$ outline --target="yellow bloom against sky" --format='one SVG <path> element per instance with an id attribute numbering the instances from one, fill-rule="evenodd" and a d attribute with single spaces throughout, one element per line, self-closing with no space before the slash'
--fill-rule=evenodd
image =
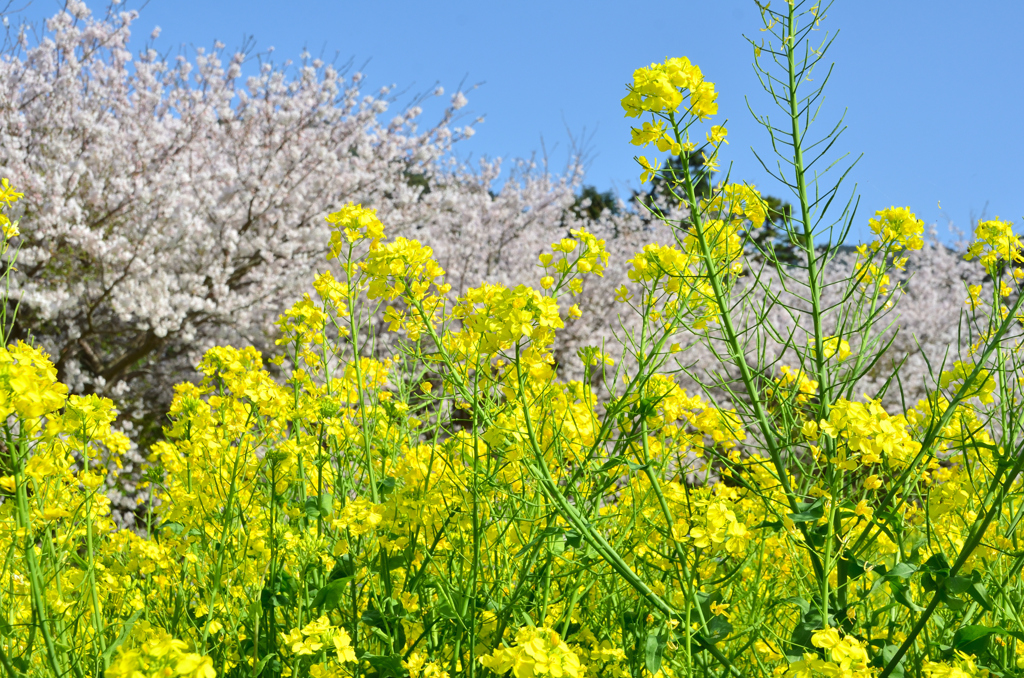
<path id="1" fill-rule="evenodd" d="M 231 53 L 250 34 L 259 51 L 274 45 L 274 60 L 298 60 L 305 46 L 312 56 L 362 69 L 364 94 L 395 82 L 401 106 L 440 83 L 447 93 L 425 105 L 425 122 L 462 86 L 469 100 L 460 125 L 472 125 L 479 115 L 487 118 L 473 138 L 459 144 L 461 154 L 528 157 L 544 144 L 555 167 L 560 169 L 569 147 L 566 130 L 586 139 L 591 154 L 586 182 L 628 198 L 640 185 L 633 158 L 638 149 L 623 143 L 634 120 L 624 118 L 619 100 L 636 67 L 683 54 L 700 66 L 707 80 L 720 84 L 717 121 L 728 126 L 731 144 L 722 155 L 722 171 L 733 162 L 733 180 L 748 181 L 769 194 L 781 194 L 754 158 L 749 147 L 766 148 L 769 140 L 749 115 L 743 96 L 750 95 L 754 110 L 769 111 L 751 66 L 753 52 L 742 36 L 758 37 L 759 15 L 752 0 L 708 2 L 653 0 L 639 14 L 634 3 L 599 1 L 492 3 L 335 2 L 308 0 L 290 5 L 286 13 L 265 0 L 152 0 L 142 11 L 130 45 L 140 50 L 156 25 L 163 29 L 153 46 L 174 53 L 181 45 L 210 47 L 219 39 Z M 872 240 L 866 219 L 877 210 L 908 204 L 926 224 L 937 223 L 944 238 L 948 217 L 969 235 L 978 217 L 1018 220 L 1024 213 L 1024 196 L 1016 186 L 1024 172 L 1024 130 L 1016 119 L 1024 101 L 1024 72 L 1017 68 L 1018 27 L 1024 23 L 1024 5 L 1008 0 L 987 0 L 965 11 L 963 4 L 945 0 L 927 3 L 858 2 L 837 2 L 822 25 L 843 28 L 828 56 L 838 64 L 830 80 L 821 119 L 823 127 L 834 123 L 847 107 L 847 131 L 834 148 L 865 155 L 850 176 L 863 196 L 853 239 Z M 35 19 L 51 15 L 63 2 L 37 0 L 20 16 Z M 652 26 L 678 20 L 686 25 L 685 31 L 651 30 Z"/>

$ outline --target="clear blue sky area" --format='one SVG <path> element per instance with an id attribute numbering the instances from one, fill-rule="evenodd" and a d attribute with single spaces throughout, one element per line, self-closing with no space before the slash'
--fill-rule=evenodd
<path id="1" fill-rule="evenodd" d="M 773 113 L 751 66 L 753 51 L 743 36 L 762 37 L 760 15 L 753 0 L 613 2 L 601 1 L 433 2 L 322 0 L 150 0 L 142 9 L 132 42 L 139 48 L 156 25 L 163 29 L 156 45 L 160 51 L 211 45 L 218 39 L 232 49 L 252 35 L 258 50 L 273 46 L 275 60 L 298 59 L 304 47 L 314 54 L 364 67 L 368 92 L 392 82 L 410 95 L 431 90 L 436 83 L 453 93 L 461 83 L 483 85 L 469 93 L 468 122 L 483 115 L 474 138 L 459 144 L 461 156 L 528 157 L 546 147 L 554 169 L 564 167 L 570 136 L 586 138 L 591 157 L 585 182 L 627 198 L 639 184 L 634 148 L 628 143 L 631 120 L 624 118 L 619 102 L 634 69 L 669 56 L 688 56 L 719 90 L 719 120 L 728 119 L 730 145 L 724 148 L 723 163 L 733 162 L 732 179 L 751 182 L 765 193 L 788 197 L 757 163 L 750 147 L 771 156 L 767 133 L 753 121 L 744 96 L 758 112 Z M 1019 49 L 1024 3 L 1011 1 L 837 0 L 821 28 L 840 32 L 828 56 L 836 63 L 820 118 L 822 126 L 834 123 L 846 108 L 846 131 L 835 148 L 863 157 L 851 172 L 844 197 L 856 187 L 862 199 L 852 238 L 868 239 L 867 218 L 879 208 L 908 205 L 949 242 L 949 222 L 966 231 L 981 217 L 1024 221 L 1024 124 L 1024 72 Z M 29 19 L 49 15 L 64 4 L 53 0 L 34 0 L 22 14 Z M 106 6 L 92 1 L 89 6 L 98 14 Z M 428 108 L 425 122 L 438 114 Z"/>

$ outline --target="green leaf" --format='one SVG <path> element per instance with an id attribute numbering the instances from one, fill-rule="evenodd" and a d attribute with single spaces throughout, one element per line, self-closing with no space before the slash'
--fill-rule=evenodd
<path id="1" fill-rule="evenodd" d="M 733 627 L 730 622 L 720 615 L 716 615 L 706 623 L 708 634 L 707 639 L 713 643 L 716 643 L 728 637 L 733 631 Z"/>
<path id="2" fill-rule="evenodd" d="M 892 579 L 896 578 L 901 579 L 907 579 L 919 570 L 913 563 L 901 562 L 896 564 L 893 568 L 884 573 L 884 577 L 887 579 Z"/>
<path id="3" fill-rule="evenodd" d="M 349 576 L 332 580 L 318 591 L 310 606 L 315 609 L 326 605 L 329 611 L 339 608 L 342 598 L 348 591 L 348 584 L 352 581 L 353 577 Z"/>
<path id="4" fill-rule="evenodd" d="M 821 498 L 812 503 L 804 503 L 798 504 L 799 512 L 788 514 L 788 516 L 794 523 L 813 522 L 822 518 L 824 514 L 824 504 Z"/>
<path id="5" fill-rule="evenodd" d="M 967 577 L 956 576 L 946 579 L 944 583 L 946 589 L 957 596 L 968 591 L 973 584 L 972 580 Z"/>
<path id="6" fill-rule="evenodd" d="M 946 589 L 955 594 L 961 594 L 966 593 L 987 611 L 993 611 L 993 606 L 983 582 L 980 574 L 977 570 L 972 573 L 971 578 L 958 576 L 947 579 L 944 583 Z"/>
<path id="7" fill-rule="evenodd" d="M 268 578 L 260 594 L 260 601 L 263 608 L 282 607 L 288 606 L 294 603 L 296 592 L 296 580 L 292 575 L 286 572 L 279 572 Z"/>
<path id="8" fill-rule="evenodd" d="M 950 566 L 943 554 L 939 553 L 932 556 L 921 566 L 920 571 L 925 573 L 922 582 L 922 587 L 928 591 L 936 591 L 943 586 L 950 572 Z"/>
<path id="9" fill-rule="evenodd" d="M 396 486 L 396 479 L 392 477 L 386 477 L 377 484 L 377 492 L 379 496 L 383 497 L 393 492 Z"/>
<path id="10" fill-rule="evenodd" d="M 463 629 L 467 628 L 458 610 L 462 607 L 463 599 L 461 592 L 454 590 L 449 592 L 443 582 L 434 589 L 438 595 L 438 601 L 432 610 L 440 617 L 453 620 Z"/>
<path id="11" fill-rule="evenodd" d="M 372 632 L 391 646 L 400 648 L 405 646 L 406 638 L 404 627 L 400 622 L 404 611 L 399 601 L 389 598 L 384 598 L 379 601 L 381 610 L 370 603 L 360 618 L 360 622 L 370 627 Z"/>
<path id="12" fill-rule="evenodd" d="M 1009 635 L 1024 642 L 1024 632 L 1016 631 L 1010 631 L 1001 627 L 989 627 L 981 625 L 969 625 L 958 629 L 954 636 L 952 647 L 967 654 L 973 654 L 980 657 L 987 648 L 988 640 L 991 635 Z"/>
<path id="13" fill-rule="evenodd" d="M 990 627 L 979 625 L 970 625 L 958 629 L 954 635 L 953 643 L 953 647 L 962 652 L 980 657 L 988 650 L 988 639 L 992 634 L 1003 632 L 1003 629 L 996 627 Z"/>
<path id="14" fill-rule="evenodd" d="M 879 668 L 883 668 L 888 665 L 895 656 L 899 648 L 899 645 L 885 645 L 882 649 L 876 656 L 870 665 Z M 907 657 L 904 656 L 889 675 L 895 678 L 904 678 L 904 663 Z"/>
<path id="15" fill-rule="evenodd" d="M 924 608 L 916 604 L 912 598 L 908 586 L 894 582 L 890 582 L 890 585 L 894 592 L 894 598 L 899 602 L 913 611 L 918 612 L 922 612 Z"/>
<path id="16" fill-rule="evenodd" d="M 960 611 L 966 606 L 966 602 L 950 595 L 944 592 L 937 594 L 942 596 L 942 599 L 949 608 L 954 611 Z"/>
<path id="17" fill-rule="evenodd" d="M 106 649 L 102 655 L 105 664 L 109 664 L 114 652 L 126 639 L 130 633 L 135 622 L 142 613 L 142 610 L 136 610 L 122 625 L 121 631 L 116 639 Z"/>
<path id="18" fill-rule="evenodd" d="M 409 675 L 407 671 L 402 665 L 402 659 L 401 655 L 388 655 L 390 656 L 364 654 L 360 659 L 367 662 L 376 670 L 377 678 L 405 678 Z"/>
<path id="19" fill-rule="evenodd" d="M 714 615 L 711 610 L 711 604 L 716 603 L 721 604 L 724 597 L 721 591 L 717 590 L 710 593 L 703 591 L 697 591 L 695 595 L 696 601 L 700 608 L 704 619 L 711 619 Z"/>
<path id="20" fill-rule="evenodd" d="M 415 545 L 411 544 L 400 552 L 388 553 L 386 550 L 382 551 L 382 557 L 375 560 L 374 564 L 371 566 L 370 571 L 376 573 L 380 573 L 384 571 L 384 566 L 389 571 L 409 566 L 412 562 L 415 556 Z"/>
<path id="21" fill-rule="evenodd" d="M 816 652 L 811 642 L 811 638 L 814 632 L 825 627 L 819 610 L 812 607 L 802 599 L 794 599 L 789 600 L 799 605 L 803 611 L 800 622 L 796 625 L 791 636 L 789 647 L 786 652 L 787 657 L 791 662 L 801 660 L 804 652 Z"/>
<path id="22" fill-rule="evenodd" d="M 882 585 L 885 581 L 904 580 L 908 579 L 919 570 L 915 565 L 905 562 L 899 562 L 891 569 L 886 571 L 884 566 L 879 570 L 883 575 L 875 580 L 869 592 L 869 595 Z"/>
<path id="23" fill-rule="evenodd" d="M 369 626 L 377 628 L 384 628 L 386 623 L 383 614 L 372 605 L 369 605 L 366 611 L 360 616 L 360 622 Z"/>
<path id="24" fill-rule="evenodd" d="M 333 495 L 326 492 L 325 494 L 306 498 L 304 505 L 304 513 L 309 519 L 326 518 L 331 515 L 333 508 Z"/>
<path id="25" fill-rule="evenodd" d="M 646 667 L 651 675 L 656 675 L 661 669 L 663 654 L 669 638 L 668 634 L 664 629 L 660 632 L 652 630 L 648 633 L 645 646 L 645 661 Z"/>
<path id="26" fill-rule="evenodd" d="M 354 562 L 350 554 L 345 553 L 338 558 L 329 576 L 329 581 L 345 577 L 350 577 L 354 576 L 356 570 Z"/>
<path id="27" fill-rule="evenodd" d="M 793 596 L 783 600 L 782 603 L 788 603 L 795 604 L 801 611 L 805 616 L 810 610 L 810 603 L 801 597 L 797 596 Z"/>
<path id="28" fill-rule="evenodd" d="M 530 551 L 540 543 L 544 543 L 548 545 L 548 549 L 552 554 L 557 555 L 564 552 L 565 544 L 563 537 L 567 538 L 568 534 L 562 527 L 552 526 L 544 529 L 532 539 L 515 554 L 514 558 L 518 559 Z M 558 545 L 553 547 L 551 537 L 557 537 L 553 542 Z"/>
<path id="29" fill-rule="evenodd" d="M 844 558 L 842 562 L 845 564 L 847 576 L 851 581 L 856 579 L 861 576 L 870 569 L 871 565 L 865 561 L 855 558 Z"/>
<path id="30" fill-rule="evenodd" d="M 277 656 L 276 653 L 271 653 L 261 659 L 254 669 L 253 675 L 260 676 L 267 663 L 269 662 Z"/>
<path id="31" fill-rule="evenodd" d="M 993 611 L 994 607 L 990 599 L 989 599 L 987 591 L 983 583 L 979 581 L 974 583 L 968 590 L 967 593 L 980 605 L 989 612 Z"/>
<path id="32" fill-rule="evenodd" d="M 625 463 L 624 458 L 620 456 L 611 459 L 607 461 L 601 466 L 597 469 L 596 473 L 602 473 L 618 467 Z"/>

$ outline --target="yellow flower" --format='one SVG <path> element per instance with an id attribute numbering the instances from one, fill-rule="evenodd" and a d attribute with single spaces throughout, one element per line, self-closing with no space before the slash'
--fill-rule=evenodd
<path id="1" fill-rule="evenodd" d="M 369 299 L 385 298 L 391 300 L 403 295 L 416 301 L 423 301 L 429 287 L 444 276 L 445 272 L 433 258 L 433 250 L 414 240 L 398 237 L 394 241 L 383 244 L 376 241 L 360 267 L 367 274 L 369 285 L 367 295 Z"/>
<path id="2" fill-rule="evenodd" d="M 149 626 L 144 621 L 137 629 L 144 630 L 146 639 L 139 647 L 128 649 L 124 644 L 119 647 L 110 667 L 104 672 L 105 678 L 137 678 L 141 676 L 178 676 L 186 678 L 216 678 L 217 674 L 210 657 L 188 652 L 188 644 L 183 641 L 173 638 L 163 629 Z"/>
<path id="3" fill-rule="evenodd" d="M 665 123 L 660 121 L 652 125 L 650 122 L 644 122 L 641 129 L 632 129 L 632 137 L 631 144 L 639 146 L 645 146 L 660 139 L 664 134 Z"/>
<path id="4" fill-rule="evenodd" d="M 866 490 L 874 490 L 882 487 L 882 481 L 878 475 L 870 475 L 864 481 L 863 485 Z"/>
<path id="5" fill-rule="evenodd" d="M 728 133 L 726 127 L 717 125 L 712 127 L 711 130 L 707 135 L 707 139 L 710 144 L 717 146 L 723 142 L 728 144 L 726 137 Z"/>
<path id="6" fill-rule="evenodd" d="M 730 613 L 728 612 L 729 604 L 720 603 L 716 602 L 711 602 L 710 609 L 713 614 L 722 616 L 726 618 L 726 619 L 730 618 Z"/>
<path id="7" fill-rule="evenodd" d="M 6 207 L 10 207 L 14 203 L 24 196 L 24 194 L 16 191 L 7 178 L 2 178 L 0 181 L 0 202 L 4 203 Z"/>
<path id="8" fill-rule="evenodd" d="M 784 656 L 776 645 L 763 640 L 759 640 L 754 643 L 754 650 L 763 656 L 769 661 L 779 661 L 785 658 Z"/>
<path id="9" fill-rule="evenodd" d="M 641 156 L 637 158 L 639 163 L 644 170 L 641 175 L 641 182 L 644 183 L 653 178 L 661 168 L 660 160 L 656 158 L 653 163 L 649 162 L 646 157 Z"/>
<path id="10" fill-rule="evenodd" d="M 1012 223 L 1000 221 L 998 217 L 994 220 L 979 222 L 975 230 L 975 241 L 969 248 L 964 259 L 971 260 L 977 256 L 989 275 L 994 275 L 1001 263 L 1021 262 L 1024 258 L 1021 253 L 1024 248 L 1018 236 L 1013 233 Z"/>
<path id="11" fill-rule="evenodd" d="M 577 353 L 584 365 L 593 366 L 603 363 L 609 366 L 614 366 L 614 359 L 609 356 L 599 348 L 587 346 L 579 349 Z"/>
<path id="12" fill-rule="evenodd" d="M 830 359 L 838 354 L 838 358 L 841 362 L 851 355 L 851 349 L 849 343 L 845 340 L 841 340 L 837 337 L 831 336 L 827 336 L 822 338 L 824 346 L 823 353 L 824 359 Z M 816 346 L 813 336 L 807 342 L 812 347 Z"/>
<path id="13" fill-rule="evenodd" d="M 362 240 L 376 241 L 383 237 L 384 227 L 376 216 L 376 210 L 363 208 L 359 205 L 349 202 L 339 210 L 328 215 L 325 219 L 333 226 L 330 243 L 329 260 L 340 256 L 343 246 L 342 238 L 350 244 Z"/>
<path id="14" fill-rule="evenodd" d="M 488 283 L 478 288 L 469 289 L 457 302 L 451 316 L 461 321 L 462 330 L 446 334 L 446 339 L 454 349 L 457 345 L 462 350 L 472 350 L 487 354 L 509 349 L 524 339 L 530 339 L 535 347 L 549 345 L 554 339 L 554 330 L 563 328 L 564 324 L 555 299 L 523 285 L 511 290 L 501 285 Z"/>
<path id="15" fill-rule="evenodd" d="M 6 215 L 0 214 L 0 226 L 6 239 L 10 239 L 19 236 L 21 232 L 17 223 L 11 222 Z"/>
<path id="16" fill-rule="evenodd" d="M 916 218 L 908 207 L 898 208 L 891 208 L 877 211 L 874 218 L 869 219 L 869 226 L 878 237 L 879 244 L 883 246 L 891 244 L 896 251 L 905 250 L 920 250 L 923 246 L 923 233 L 924 221 Z"/>
<path id="17" fill-rule="evenodd" d="M 513 647 L 495 649 L 491 654 L 480 657 L 479 662 L 485 667 L 500 675 L 511 670 L 515 678 L 532 678 L 546 676 L 553 678 L 582 678 L 586 671 L 575 652 L 562 640 L 558 632 L 548 628 L 523 627 L 516 634 L 516 643 Z"/>
<path id="18" fill-rule="evenodd" d="M 656 140 L 655 144 L 657 149 L 662 152 L 669 151 L 674 155 L 678 155 L 682 153 L 682 146 L 676 140 L 666 133 L 663 133 L 660 138 Z"/>
<path id="19" fill-rule="evenodd" d="M 934 662 L 927 659 L 923 665 L 923 672 L 927 678 L 971 678 L 990 675 L 987 670 L 981 669 L 975 663 L 973 655 L 967 655 L 961 651 L 955 649 L 955 659 L 950 662 Z"/>
<path id="20" fill-rule="evenodd" d="M 45 507 L 42 512 L 44 519 L 49 520 L 55 520 L 67 517 L 71 515 L 69 511 L 66 509 L 58 507 Z"/>
<path id="21" fill-rule="evenodd" d="M 196 678 L 216 678 L 217 674 L 210 657 L 192 653 L 188 653 L 175 665 L 174 670 L 175 675 L 180 676 L 188 676 Z"/>
<path id="22" fill-rule="evenodd" d="M 976 397 L 983 403 L 992 403 L 994 399 L 994 392 L 996 388 L 996 384 L 989 371 L 983 368 L 979 372 L 968 392 L 964 393 L 964 398 Z M 952 370 L 941 372 L 939 385 L 941 389 L 948 389 L 952 386 L 959 390 L 960 386 L 975 369 L 975 365 L 956 360 Z"/>
<path id="23" fill-rule="evenodd" d="M 971 311 L 976 310 L 982 303 L 981 297 L 982 287 L 981 285 L 967 285 L 968 299 L 966 300 L 966 304 Z"/>

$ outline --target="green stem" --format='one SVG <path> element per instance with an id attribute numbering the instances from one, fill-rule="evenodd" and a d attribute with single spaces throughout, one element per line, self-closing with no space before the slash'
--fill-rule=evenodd
<path id="1" fill-rule="evenodd" d="M 32 604 L 39 622 L 38 627 L 44 639 L 47 660 L 55 676 L 63 676 L 66 671 L 62 663 L 58 660 L 56 648 L 48 624 L 47 608 L 43 594 L 43 579 L 35 553 L 32 537 L 32 530 L 24 469 L 25 462 L 28 456 L 27 445 L 24 439 L 24 421 L 23 423 L 17 448 L 20 454 L 14 465 L 18 522 L 19 529 L 24 531 L 24 548 L 28 571 Z M 8 448 L 14 450 L 10 436 L 8 435 Z"/>
<path id="2" fill-rule="evenodd" d="M 527 432 L 527 439 L 534 455 L 536 465 L 530 467 L 535 473 L 547 497 L 557 505 L 561 513 L 612 568 L 623 579 L 649 604 L 668 618 L 678 618 L 678 613 L 666 602 L 649 588 L 604 538 L 566 499 L 551 474 L 538 443 L 529 409 L 525 401 L 526 394 L 525 375 L 519 370 L 519 390 Z M 733 666 L 715 645 L 697 637 L 696 641 L 734 675 L 741 675 L 740 670 Z M 517 363 L 519 358 L 517 351 Z"/>
<path id="3" fill-rule="evenodd" d="M 1024 450 L 1017 450 L 1017 461 L 1010 470 L 998 492 L 998 496 L 984 516 L 978 518 L 972 526 L 972 530 L 957 559 L 946 577 L 946 581 L 955 577 L 966 563 L 969 557 L 980 544 L 992 521 L 1001 514 L 1002 501 L 1024 466 Z M 893 671 L 909 650 L 944 597 L 941 585 L 934 593 L 931 600 L 910 633 L 901 645 L 877 678 L 886 678 Z M 993 482 L 998 482 L 998 476 Z"/>

